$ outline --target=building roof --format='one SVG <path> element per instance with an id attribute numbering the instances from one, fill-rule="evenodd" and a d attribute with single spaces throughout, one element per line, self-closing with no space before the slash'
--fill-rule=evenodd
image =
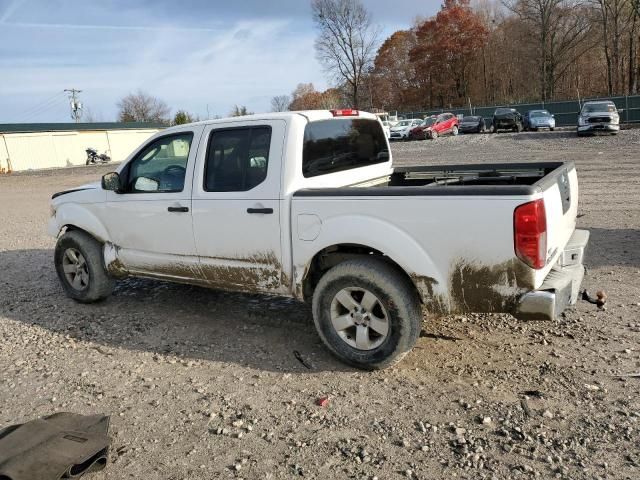
<path id="1" fill-rule="evenodd" d="M 20 133 L 43 132 L 66 131 L 82 131 L 105 130 L 142 129 L 159 129 L 167 127 L 161 123 L 153 122 L 131 122 L 127 123 L 113 122 L 97 122 L 95 123 L 38 123 L 6 124 L 0 124 L 0 133 Z"/>

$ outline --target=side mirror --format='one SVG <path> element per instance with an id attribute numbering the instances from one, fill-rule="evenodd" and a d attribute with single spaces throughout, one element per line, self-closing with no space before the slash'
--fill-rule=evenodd
<path id="1" fill-rule="evenodd" d="M 119 174 L 116 172 L 111 172 L 103 175 L 101 182 L 102 189 L 109 191 L 113 191 L 117 193 L 120 193 L 122 189 L 121 180 Z"/>

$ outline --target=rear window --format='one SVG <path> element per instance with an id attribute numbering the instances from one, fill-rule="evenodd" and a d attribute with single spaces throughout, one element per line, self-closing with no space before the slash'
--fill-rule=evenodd
<path id="1" fill-rule="evenodd" d="M 385 135 L 378 121 L 367 119 L 331 119 L 308 123 L 305 129 L 303 153 L 303 175 L 307 178 L 386 162 L 390 159 Z"/>

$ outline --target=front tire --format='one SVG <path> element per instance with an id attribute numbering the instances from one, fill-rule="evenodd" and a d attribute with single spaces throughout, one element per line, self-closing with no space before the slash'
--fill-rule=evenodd
<path id="1" fill-rule="evenodd" d="M 459 127 L 455 126 L 452 129 L 452 134 L 455 136 L 457 136 L 459 132 L 458 128 Z"/>
<path id="2" fill-rule="evenodd" d="M 421 330 L 422 312 L 418 295 L 409 279 L 393 266 L 382 260 L 368 258 L 345 261 L 332 268 L 320 279 L 313 296 L 313 318 L 319 335 L 329 350 L 342 361 L 357 368 L 368 370 L 383 369 L 400 361 L 415 344 Z"/>
<path id="3" fill-rule="evenodd" d="M 432 140 L 436 140 L 438 137 L 438 132 L 434 130 L 431 133 L 431 138 Z"/>
<path id="4" fill-rule="evenodd" d="M 93 303 L 104 299 L 112 294 L 116 281 L 107 273 L 104 263 L 101 243 L 83 231 L 73 230 L 68 231 L 59 238 L 55 248 L 54 259 L 56 270 L 60 281 L 67 296 L 81 303 Z"/>

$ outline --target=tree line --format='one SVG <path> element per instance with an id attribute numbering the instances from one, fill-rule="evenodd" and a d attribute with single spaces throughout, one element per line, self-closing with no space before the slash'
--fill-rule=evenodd
<path id="1" fill-rule="evenodd" d="M 328 105 L 385 110 L 419 110 L 465 106 L 469 103 L 491 105 L 610 95 L 638 94 L 640 74 L 640 0 L 476 0 L 473 4 L 468 0 L 445 0 L 437 14 L 429 18 L 418 18 L 412 26 L 395 32 L 382 41 L 378 41 L 379 29 L 375 27 L 371 15 L 360 0 L 314 0 L 312 4 L 314 21 L 318 31 L 315 53 L 337 86 L 324 92 L 315 91 L 311 84 L 300 84 L 289 98 L 289 109 L 324 108 Z M 272 108 L 279 112 L 283 103 L 281 95 Z"/>
<path id="2" fill-rule="evenodd" d="M 118 122 L 148 122 L 159 123 L 165 125 L 177 125 L 195 122 L 202 120 L 198 116 L 182 109 L 177 110 L 175 114 L 171 117 L 171 108 L 162 100 L 149 94 L 139 89 L 137 92 L 128 94 L 117 103 L 118 111 Z M 242 116 L 252 114 L 245 105 L 235 105 L 227 116 Z M 214 118 L 221 118 L 217 116 Z"/>

